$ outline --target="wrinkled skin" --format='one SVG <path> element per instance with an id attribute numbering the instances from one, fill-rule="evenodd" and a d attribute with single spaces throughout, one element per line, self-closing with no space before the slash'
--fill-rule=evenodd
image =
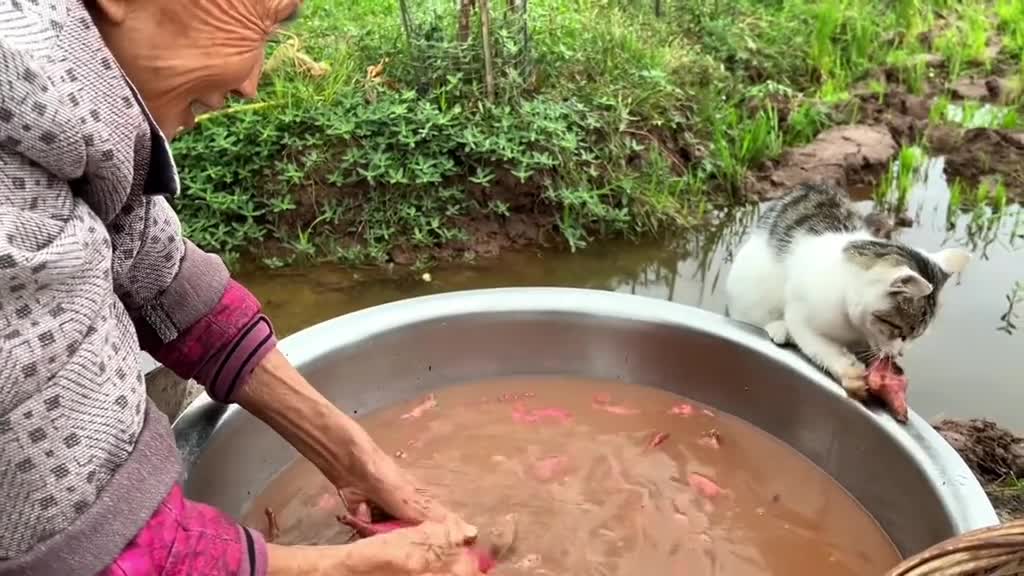
<path id="1" fill-rule="evenodd" d="M 368 538 L 401 530 L 415 527 L 418 525 L 403 521 L 390 521 L 374 523 L 367 523 L 350 516 L 341 518 L 341 521 L 355 530 L 358 535 L 364 538 Z M 493 568 L 496 562 L 493 556 L 487 551 L 474 548 L 467 548 L 465 553 L 471 557 L 476 563 L 478 571 L 485 574 Z"/>
<path id="2" fill-rule="evenodd" d="M 93 7 L 94 19 L 106 44 L 128 77 L 135 85 L 163 133 L 170 139 L 182 129 L 191 128 L 195 122 L 193 107 L 200 112 L 221 108 L 230 94 L 248 99 L 255 96 L 262 69 L 266 44 L 277 29 L 295 17 L 302 2 L 297 0 L 96 0 Z"/>
<path id="3" fill-rule="evenodd" d="M 483 573 L 478 564 L 481 558 L 473 548 L 466 548 L 475 538 L 460 532 L 460 526 L 453 522 L 440 523 L 428 521 L 414 526 L 399 522 L 363 526 L 363 530 L 358 531 L 373 535 L 346 546 L 347 561 L 340 567 L 340 574 L 351 574 L 361 576 L 478 576 Z M 452 546 L 459 541 L 464 546 Z M 489 569 L 494 564 L 484 565 Z"/>
<path id="4" fill-rule="evenodd" d="M 478 571 L 485 574 L 494 568 L 499 560 L 509 552 L 514 546 L 517 534 L 517 515 L 511 514 L 501 520 L 486 533 L 483 538 L 474 542 L 474 547 L 464 548 L 464 555 L 474 562 Z M 339 521 L 350 527 L 362 538 L 369 538 L 392 533 L 422 528 L 410 522 L 392 520 L 372 523 L 350 515 L 337 517 Z M 452 561 L 452 565 L 459 566 L 461 561 Z"/>

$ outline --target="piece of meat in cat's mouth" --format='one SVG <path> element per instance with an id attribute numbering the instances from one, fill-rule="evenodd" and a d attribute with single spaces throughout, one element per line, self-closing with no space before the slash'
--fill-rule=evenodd
<path id="1" fill-rule="evenodd" d="M 908 385 L 907 379 L 901 367 L 890 357 L 885 356 L 877 359 L 870 364 L 867 375 L 867 384 L 869 392 L 883 403 L 895 419 L 902 423 L 906 423 L 908 419 L 908 407 L 906 397 Z"/>

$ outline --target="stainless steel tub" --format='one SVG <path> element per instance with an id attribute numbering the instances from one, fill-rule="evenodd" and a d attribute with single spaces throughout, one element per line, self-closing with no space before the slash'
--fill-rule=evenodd
<path id="1" fill-rule="evenodd" d="M 336 318 L 285 339 L 280 347 L 311 382 L 331 400 L 356 416 L 456 382 L 506 375 L 565 374 L 626 381 L 670 390 L 736 415 L 789 444 L 838 480 L 877 520 L 905 556 L 964 531 L 997 523 L 997 518 L 980 485 L 953 449 L 915 413 L 905 427 L 846 398 L 839 388 L 796 354 L 775 347 L 760 331 L 707 312 L 654 299 L 600 291 L 538 288 L 460 292 L 401 301 Z M 178 419 L 173 427 L 188 468 L 184 488 L 190 497 L 215 505 L 237 516 L 249 500 L 297 453 L 265 425 L 236 407 L 224 408 L 202 395 Z"/>

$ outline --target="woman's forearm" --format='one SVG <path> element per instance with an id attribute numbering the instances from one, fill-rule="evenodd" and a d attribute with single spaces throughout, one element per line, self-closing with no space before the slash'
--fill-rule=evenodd
<path id="1" fill-rule="evenodd" d="M 337 488 L 348 490 L 347 504 L 351 514 L 368 513 L 367 504 L 373 503 L 397 519 L 414 522 L 430 519 L 441 521 L 452 515 L 444 506 L 439 504 L 428 491 L 417 486 L 414 479 L 406 473 L 375 443 L 361 426 L 328 401 L 301 376 L 278 350 L 274 349 L 265 356 L 255 369 L 249 382 L 237 395 L 238 403 L 273 428 L 319 469 Z M 461 524 L 462 529 L 475 530 L 472 526 Z"/>
<path id="2" fill-rule="evenodd" d="M 356 576 L 353 572 L 345 568 L 344 547 L 330 546 L 287 546 L 267 544 L 267 576 Z"/>
<path id="3" fill-rule="evenodd" d="M 346 471 L 345 481 L 369 480 L 369 478 L 353 478 L 353 475 L 370 475 L 374 454 L 378 449 L 363 428 L 327 400 L 303 378 L 279 350 L 273 349 L 256 367 L 249 382 L 238 394 L 237 400 L 240 405 L 269 425 L 323 472 L 337 485 L 343 481 L 335 471 Z"/>

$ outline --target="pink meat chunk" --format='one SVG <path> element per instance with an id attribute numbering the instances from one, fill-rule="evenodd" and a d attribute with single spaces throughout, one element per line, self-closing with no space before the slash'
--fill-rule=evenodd
<path id="1" fill-rule="evenodd" d="M 557 456 L 548 456 L 540 459 L 533 464 L 533 474 L 536 479 L 545 482 L 557 479 L 565 475 L 569 466 L 569 457 L 562 455 Z"/>
<path id="2" fill-rule="evenodd" d="M 680 403 L 670 408 L 669 413 L 674 415 L 687 416 L 691 416 L 694 412 L 693 406 L 687 403 Z"/>
<path id="3" fill-rule="evenodd" d="M 867 385 L 870 393 L 881 401 L 896 420 L 902 423 L 908 422 L 908 407 L 906 398 L 908 386 L 908 381 L 902 370 L 891 358 L 885 357 L 874 361 L 869 367 L 867 377 Z"/>
<path id="4" fill-rule="evenodd" d="M 657 447 L 666 441 L 670 436 L 670 434 L 666 432 L 657 432 L 651 438 L 647 445 L 647 449 L 652 449 Z"/>
<path id="5" fill-rule="evenodd" d="M 537 423 L 546 420 L 552 420 L 562 424 L 569 423 L 572 419 L 572 414 L 567 410 L 556 408 L 549 408 L 527 409 L 523 403 L 517 403 L 513 408 L 512 416 L 517 423 L 530 424 Z"/>
<path id="6" fill-rule="evenodd" d="M 418 418 L 424 414 L 425 412 L 438 406 L 436 399 L 432 393 L 426 399 L 411 410 L 400 417 L 402 419 L 413 419 Z"/>
<path id="7" fill-rule="evenodd" d="M 693 490 L 703 497 L 710 500 L 719 496 L 724 491 L 717 483 L 709 478 L 698 473 L 690 473 L 688 476 L 688 483 Z"/>
<path id="8" fill-rule="evenodd" d="M 603 393 L 594 396 L 592 404 L 593 408 L 613 414 L 626 416 L 639 414 L 640 410 L 620 404 L 612 404 L 610 395 Z"/>

